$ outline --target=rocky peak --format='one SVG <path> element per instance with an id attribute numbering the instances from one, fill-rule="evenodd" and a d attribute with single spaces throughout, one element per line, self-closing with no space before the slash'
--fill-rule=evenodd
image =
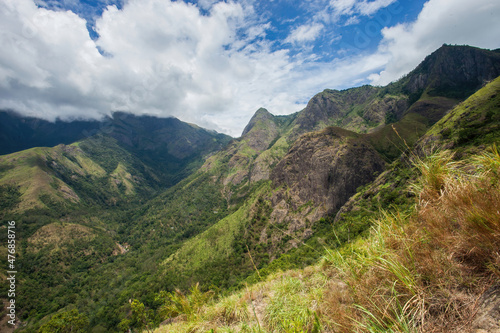
<path id="1" fill-rule="evenodd" d="M 411 72 L 403 79 L 405 91 L 411 94 L 420 93 L 426 89 L 431 96 L 435 95 L 462 99 L 467 97 L 482 86 L 486 82 L 492 80 L 500 75 L 500 55 L 498 52 L 486 50 L 468 46 L 458 46 L 444 45 L 428 56 Z"/>
<path id="2" fill-rule="evenodd" d="M 264 108 L 260 108 L 253 116 L 248 124 L 245 128 L 242 134 L 242 140 L 247 142 L 248 146 L 258 151 L 262 151 L 267 149 L 269 145 L 279 134 L 279 128 L 275 121 L 274 116 Z"/>
<path id="3" fill-rule="evenodd" d="M 242 137 L 244 136 L 251 131 L 258 122 L 263 122 L 265 123 L 272 122 L 274 123 L 273 119 L 274 117 L 267 109 L 263 108 L 259 108 L 252 117 L 247 125 L 244 129 L 242 133 Z"/>
<path id="4" fill-rule="evenodd" d="M 328 126 L 335 125 L 343 126 L 339 122 L 346 117 L 352 120 L 351 117 L 346 116 L 352 112 L 353 107 L 357 105 L 362 105 L 373 99 L 378 92 L 378 88 L 366 85 L 361 87 L 353 88 L 340 91 L 327 89 L 316 95 L 310 100 L 305 109 L 301 112 L 295 120 L 296 129 L 291 137 L 297 138 L 304 133 L 315 130 L 320 130 Z"/>

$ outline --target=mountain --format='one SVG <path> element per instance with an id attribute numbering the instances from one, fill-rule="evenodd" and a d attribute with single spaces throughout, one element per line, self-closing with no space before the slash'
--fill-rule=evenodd
<path id="1" fill-rule="evenodd" d="M 149 198 L 157 190 L 167 188 L 181 179 L 200 163 L 205 155 L 222 148 L 230 139 L 228 136 L 209 131 L 173 118 L 162 119 L 149 116 L 138 116 L 122 113 L 115 113 L 113 117 L 100 123 L 99 129 L 94 135 L 72 144 L 60 144 L 51 148 L 33 148 L 0 157 L 1 168 L 3 175 L 0 179 L 0 184 L 6 186 L 17 186 L 23 199 L 18 209 L 25 210 L 29 207 L 45 207 L 40 198 L 55 202 L 98 204 L 115 204 L 126 197 Z M 37 137 L 42 129 L 53 126 L 71 131 L 82 123 L 60 123 L 51 124 L 40 120 L 41 126 L 32 128 Z M 58 140 L 61 136 L 54 135 L 50 132 L 46 134 L 47 142 Z M 35 122 L 32 118 L 25 119 L 19 117 L 19 124 L 26 122 L 32 126 Z"/>
<path id="2" fill-rule="evenodd" d="M 500 98 L 497 93 L 500 89 L 500 79 L 497 78 L 459 105 L 451 112 L 446 115 L 433 126 L 419 141 L 419 146 L 429 146 L 435 143 L 450 148 L 470 145 L 479 146 L 499 141 L 500 115 L 498 108 L 500 104 Z"/>
<path id="3" fill-rule="evenodd" d="M 162 180 L 168 187 L 183 178 L 201 163 L 204 155 L 221 148 L 230 140 L 229 136 L 206 130 L 194 125 L 185 123 L 175 118 L 159 118 L 151 116 L 137 116 L 129 113 L 115 112 L 111 116 L 98 121 L 79 121 L 65 122 L 58 120 L 52 123 L 44 120 L 30 117 L 23 117 L 14 113 L 2 111 L 0 113 L 2 136 L 0 147 L 0 155 L 35 147 L 51 147 L 61 144 L 70 144 L 76 141 L 92 137 L 96 135 L 114 138 L 118 145 L 142 159 L 148 166 L 157 169 L 159 175 L 164 176 Z"/>
<path id="4" fill-rule="evenodd" d="M 456 99 L 465 99 L 484 85 L 484 83 L 495 79 L 500 74 L 500 52 L 492 51 L 466 46 L 451 46 L 445 44 L 430 55 L 426 57 L 422 63 L 398 83 L 403 86 L 403 90 L 409 94 L 411 100 L 420 97 L 424 94 L 432 97 L 439 96 Z"/>
<path id="5" fill-rule="evenodd" d="M 400 80 L 383 87 L 364 86 L 340 91 L 327 89 L 313 97 L 302 111 L 286 116 L 276 116 L 264 109 L 257 110 L 240 137 L 234 139 L 175 119 L 115 113 L 86 138 L 45 148 L 37 147 L 0 156 L 0 191 L 3 217 L 18 220 L 20 245 L 20 271 L 26 276 L 20 284 L 20 316 L 27 326 L 23 331 L 31 332 L 48 322 L 56 311 L 67 313 L 75 309 L 87 316 L 89 330 L 108 332 L 141 328 L 133 298 L 150 307 L 151 321 L 158 324 L 166 307 L 165 293 L 182 298 L 183 290 L 191 289 L 197 296 L 210 288 L 225 293 L 262 280 L 279 270 L 308 266 L 324 255 L 325 248 L 334 248 L 365 234 L 380 209 L 414 206 L 415 196 L 407 186 L 417 177 L 403 152 L 424 142 L 464 147 L 468 144 L 487 144 L 495 140 L 498 131 L 496 81 L 481 89 L 490 80 L 499 76 L 500 53 L 470 47 L 445 45 L 426 58 L 416 69 Z"/>
<path id="6" fill-rule="evenodd" d="M 79 141 L 69 144 L 59 144 L 53 147 L 38 147 L 0 156 L 0 195 L 2 203 L 1 216 L 16 221 L 18 239 L 22 239 L 25 249 L 19 269 L 28 274 L 20 287 L 23 292 L 19 299 L 29 322 L 36 320 L 29 313 L 34 311 L 41 317 L 52 309 L 43 306 L 45 300 L 50 299 L 59 307 L 68 305 L 68 300 L 64 295 L 90 292 L 92 285 L 81 284 L 81 288 L 74 288 L 76 280 L 96 281 L 106 274 L 103 270 L 132 247 L 136 248 L 130 223 L 135 212 L 145 203 L 189 174 L 204 158 L 226 144 L 230 137 L 173 119 L 163 119 L 147 116 L 140 117 L 116 112 L 113 117 L 101 123 L 95 133 Z M 56 123 L 61 127 L 76 128 L 70 124 Z M 52 260 L 57 260 L 60 264 L 50 269 Z M 125 270 L 124 264 L 114 264 Z M 58 136 L 54 136 L 49 140 L 57 140 Z M 45 287 L 39 287 L 43 279 Z"/>
<path id="7" fill-rule="evenodd" d="M 69 144 L 88 137 L 95 133 L 103 127 L 106 127 L 107 121 L 103 121 L 91 120 L 87 121 L 81 120 L 76 120 L 69 122 L 62 121 L 58 119 L 52 122 L 33 117 L 24 117 L 13 111 L 5 111 L 0 110 L 0 155 L 3 155 L 35 147 L 52 147 L 61 144 Z"/>
<path id="8" fill-rule="evenodd" d="M 139 158 L 145 163 L 159 172 L 162 178 L 161 182 L 164 187 L 168 187 L 183 179 L 202 164 L 205 156 L 221 149 L 231 140 L 229 136 L 201 128 L 195 125 L 186 123 L 172 117 L 168 118 L 160 118 L 149 116 L 137 116 L 125 113 L 115 112 L 109 127 L 106 129 L 107 135 L 117 140 L 119 145 Z"/>

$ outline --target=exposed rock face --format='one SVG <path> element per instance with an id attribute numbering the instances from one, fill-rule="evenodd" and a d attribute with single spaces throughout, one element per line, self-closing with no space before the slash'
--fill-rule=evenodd
<path id="1" fill-rule="evenodd" d="M 212 157 L 207 160 L 203 168 L 207 170 L 214 168 L 217 163 L 213 163 L 217 160 L 226 160 L 227 165 L 222 175 L 222 181 L 224 186 L 245 184 L 249 181 L 256 181 L 265 179 L 269 179 L 270 167 L 269 160 L 275 158 L 269 154 L 262 156 L 262 153 L 267 151 L 273 141 L 277 140 L 280 134 L 280 118 L 273 115 L 265 109 L 261 108 L 254 114 L 249 123 L 245 128 L 241 137 L 232 141 L 226 148 L 217 155 Z"/>
<path id="2" fill-rule="evenodd" d="M 393 96 L 385 96 L 382 100 L 371 103 L 366 109 L 363 114 L 363 118 L 368 121 L 375 123 L 385 123 L 385 114 L 392 114 L 397 120 L 401 117 L 403 113 L 408 107 L 408 102 L 406 98 L 400 98 Z"/>
<path id="3" fill-rule="evenodd" d="M 274 209 L 271 215 L 271 223 L 286 223 L 289 232 L 300 233 L 299 237 L 307 238 L 311 224 L 327 214 L 335 212 L 355 193 L 357 188 L 375 179 L 374 173 L 384 171 L 385 163 L 376 151 L 357 134 L 340 128 L 330 127 L 322 131 L 304 135 L 298 139 L 288 153 L 281 161 L 272 172 L 271 177 L 274 186 L 279 189 L 273 194 L 271 201 Z"/>
<path id="4" fill-rule="evenodd" d="M 299 205 L 311 201 L 318 205 L 324 205 L 328 213 L 340 208 L 356 190 L 360 186 L 374 179 L 373 173 L 383 171 L 386 164 L 374 149 L 357 135 L 351 132 L 338 128 L 331 127 L 319 132 L 305 135 L 298 140 L 283 159 L 276 167 L 270 177 L 276 187 L 282 186 L 287 188 L 294 197 Z"/>
<path id="5" fill-rule="evenodd" d="M 375 97 L 379 90 L 378 88 L 370 86 L 364 86 L 356 88 L 340 91 L 328 89 L 314 96 L 309 102 L 306 108 L 300 113 L 295 121 L 297 128 L 294 132 L 292 137 L 296 137 L 306 132 L 323 129 L 327 126 L 332 125 L 346 116 L 351 110 L 352 106 L 357 105 L 362 105 Z"/>
<path id="6" fill-rule="evenodd" d="M 430 55 L 414 70 L 405 78 L 404 90 L 410 93 L 416 93 L 427 88 L 431 95 L 436 95 L 448 97 L 465 98 L 478 89 L 486 82 L 496 78 L 500 75 L 500 53 L 467 46 L 452 46 L 444 45 Z"/>

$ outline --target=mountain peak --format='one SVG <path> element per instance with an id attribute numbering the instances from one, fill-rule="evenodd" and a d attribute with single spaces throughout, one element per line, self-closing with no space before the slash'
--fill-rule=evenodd
<path id="1" fill-rule="evenodd" d="M 252 122 L 252 120 L 272 120 L 274 117 L 274 115 L 270 113 L 267 109 L 260 107 L 255 113 L 251 119 L 250 122 Z"/>
<path id="2" fill-rule="evenodd" d="M 258 151 L 262 151 L 266 149 L 269 145 L 279 134 L 278 126 L 275 121 L 275 116 L 263 108 L 259 108 L 255 113 L 244 130 L 241 137 L 245 141 L 246 141 L 251 148 Z"/>
<path id="3" fill-rule="evenodd" d="M 268 122 L 269 121 L 273 122 L 274 116 L 267 109 L 263 108 L 259 108 L 252 117 L 247 125 L 244 129 L 242 133 L 242 136 L 244 136 L 251 131 L 252 128 L 260 121 Z"/>
<path id="4" fill-rule="evenodd" d="M 420 96 L 425 90 L 431 96 L 442 96 L 462 100 L 469 96 L 478 89 L 486 82 L 490 81 L 500 75 L 500 54 L 492 51 L 469 46 L 455 45 L 449 45 L 445 44 L 425 58 L 418 66 L 403 79 L 404 90 L 409 93 Z"/>

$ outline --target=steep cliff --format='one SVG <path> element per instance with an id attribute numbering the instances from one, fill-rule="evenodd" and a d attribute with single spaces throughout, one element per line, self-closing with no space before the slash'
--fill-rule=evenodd
<path id="1" fill-rule="evenodd" d="M 294 239 L 289 243 L 296 246 L 298 240 L 307 239 L 312 233 L 312 225 L 321 218 L 336 211 L 355 193 L 357 188 L 370 182 L 375 179 L 376 175 L 385 169 L 385 162 L 371 145 L 363 139 L 361 135 L 336 127 L 329 127 L 321 131 L 304 135 L 296 141 L 289 151 L 272 172 L 271 179 L 275 190 L 271 196 L 270 201 L 273 208 L 270 217 L 270 223 L 280 225 L 281 231 L 285 230 L 287 235 L 294 234 Z M 272 236 L 274 243 L 280 242 L 285 234 L 275 232 Z"/>

